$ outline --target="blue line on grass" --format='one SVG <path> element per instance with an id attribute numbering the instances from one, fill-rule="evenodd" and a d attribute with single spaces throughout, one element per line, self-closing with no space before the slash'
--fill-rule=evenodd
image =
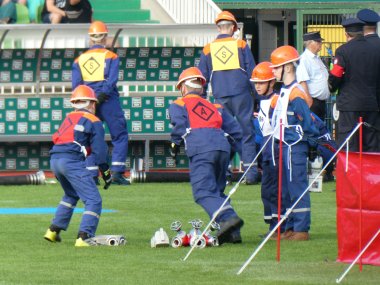
<path id="1" fill-rule="evenodd" d="M 43 208 L 0 208 L 0 214 L 7 215 L 27 214 L 54 214 L 56 210 L 56 208 L 52 207 L 45 207 Z M 84 209 L 82 208 L 75 208 L 73 213 L 83 213 Z M 116 212 L 115 210 L 103 209 L 102 208 L 102 213 L 105 213 Z"/>

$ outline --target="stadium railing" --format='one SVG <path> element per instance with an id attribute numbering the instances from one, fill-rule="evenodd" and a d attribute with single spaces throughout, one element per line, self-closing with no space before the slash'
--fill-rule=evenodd
<path id="1" fill-rule="evenodd" d="M 18 48 L 13 41 L 14 48 L 6 48 L 6 38 L 2 37 L 2 49 L 0 53 L 0 142 L 7 143 L 0 148 L 0 170 L 21 169 L 46 168 L 48 161 L 45 150 L 50 148 L 51 134 L 56 131 L 65 115 L 72 110 L 68 100 L 71 89 L 71 69 L 74 59 L 87 47 L 66 47 L 25 48 L 25 44 L 33 46 L 27 34 Z M 202 47 L 192 46 L 174 46 L 164 47 L 118 47 L 113 49 L 120 59 L 119 79 L 120 101 L 124 109 L 131 140 L 129 157 L 144 157 L 145 171 L 150 168 L 187 167 L 187 160 L 182 157 L 176 165 L 170 158 L 168 146 L 165 142 L 169 138 L 170 126 L 167 109 L 170 104 L 178 95 L 174 86 L 180 72 L 187 67 L 197 65 Z M 39 41 L 42 46 L 52 46 L 48 42 L 47 37 Z M 116 38 L 123 38 L 119 42 L 127 41 L 121 31 Z M 163 45 L 164 41 L 154 40 L 153 42 Z M 132 166 L 133 162 L 129 159 L 127 166 Z M 14 34 L 21 34 L 17 29 Z M 35 153 L 39 153 L 40 157 L 36 157 Z M 135 38 L 135 43 L 140 41 Z"/>

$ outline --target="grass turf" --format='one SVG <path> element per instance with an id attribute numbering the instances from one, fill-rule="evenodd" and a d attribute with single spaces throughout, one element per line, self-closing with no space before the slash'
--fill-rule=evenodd
<path id="1" fill-rule="evenodd" d="M 251 186 L 241 185 L 233 197 L 233 205 L 238 213 L 246 222 L 242 230 L 243 244 L 237 245 L 226 244 L 220 247 L 195 250 L 186 262 L 181 261 L 190 248 L 150 248 L 150 239 L 156 230 L 163 227 L 172 239 L 175 233 L 170 230 L 170 223 L 177 219 L 182 222 L 184 230 L 189 231 L 191 226 L 187 222 L 195 218 L 201 218 L 206 224 L 208 220 L 203 210 L 193 202 L 190 185 L 186 183 L 136 184 L 126 187 L 112 185 L 108 191 L 101 190 L 103 198 L 103 208 L 118 211 L 113 213 L 104 213 L 101 218 L 97 234 L 124 234 L 127 239 L 127 245 L 119 247 L 105 247 L 75 248 L 74 245 L 81 214 L 74 214 L 71 224 L 67 232 L 62 232 L 63 243 L 51 244 L 42 238 L 54 214 L 13 215 L 0 215 L 1 234 L 0 253 L 0 284 L 192 284 L 335 284 L 335 279 L 341 275 L 348 265 L 334 262 L 337 256 L 335 201 L 335 183 L 324 183 L 323 193 L 312 193 L 312 219 L 311 240 L 307 242 L 296 242 L 282 241 L 281 246 L 281 263 L 276 262 L 276 241 L 269 241 L 242 274 L 237 276 L 237 272 L 259 244 L 261 240 L 258 235 L 266 232 L 267 228 L 263 221 L 259 186 Z M 43 207 L 56 207 L 62 195 L 62 190 L 58 184 L 37 186 L 0 186 L 0 208 Z M 379 268 L 374 266 L 364 266 L 362 273 L 356 265 L 343 280 L 343 284 L 379 284 Z"/>

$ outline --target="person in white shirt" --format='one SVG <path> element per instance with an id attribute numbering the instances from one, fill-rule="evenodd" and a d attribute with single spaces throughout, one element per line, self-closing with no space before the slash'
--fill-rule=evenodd
<path id="1" fill-rule="evenodd" d="M 326 101 L 330 96 L 330 92 L 328 86 L 328 71 L 318 54 L 322 47 L 323 38 L 321 38 L 320 32 L 313 32 L 304 34 L 303 38 L 305 49 L 300 58 L 299 66 L 297 68 L 296 75 L 298 83 L 302 86 L 306 94 L 312 97 L 313 103 L 310 108 L 317 116 L 323 120 L 325 119 L 326 111 Z"/>

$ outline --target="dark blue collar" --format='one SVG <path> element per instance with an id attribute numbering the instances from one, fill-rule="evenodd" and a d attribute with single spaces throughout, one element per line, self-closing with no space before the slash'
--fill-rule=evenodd
<path id="1" fill-rule="evenodd" d="M 295 80 L 294 81 L 287 85 L 284 84 L 282 87 L 282 88 L 287 89 L 288 89 L 293 85 L 298 82 Z"/>
<path id="2" fill-rule="evenodd" d="M 226 34 L 219 34 L 217 37 L 217 39 L 227 38 L 231 38 L 233 36 Z"/>
<path id="3" fill-rule="evenodd" d="M 97 44 L 94 45 L 90 47 L 90 49 L 94 49 L 105 48 L 105 46 Z"/>

